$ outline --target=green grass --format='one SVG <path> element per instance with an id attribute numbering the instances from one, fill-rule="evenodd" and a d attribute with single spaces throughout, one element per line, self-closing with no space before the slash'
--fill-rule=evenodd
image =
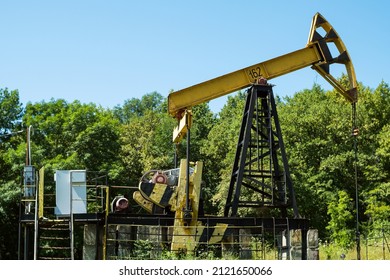
<path id="1" fill-rule="evenodd" d="M 344 254 L 344 260 L 357 260 L 357 251 L 356 247 L 347 250 L 342 248 L 339 246 L 332 244 L 328 244 L 326 245 L 320 245 L 319 252 L 320 260 L 340 260 L 342 259 L 341 255 Z M 368 244 L 368 245 L 363 242 L 360 249 L 360 260 L 379 260 L 390 259 L 390 252 L 387 247 L 385 243 L 384 247 L 383 244 Z"/>
<path id="2" fill-rule="evenodd" d="M 137 240 L 135 243 L 135 247 L 132 256 L 128 255 L 128 259 L 149 259 L 172 260 L 233 260 L 241 258 L 236 251 L 224 250 L 222 252 L 218 246 L 214 247 L 213 244 L 202 249 L 198 248 L 195 252 L 187 254 L 183 252 L 179 253 L 172 252 L 167 249 L 168 248 L 156 250 L 155 244 L 148 240 Z M 390 244 L 385 242 L 390 239 L 378 238 L 369 240 L 362 239 L 360 246 L 360 260 L 390 260 Z M 334 243 L 323 243 L 321 242 L 319 246 L 319 260 L 357 260 L 357 253 L 356 246 L 348 249 L 346 249 Z M 250 250 L 252 250 L 251 257 L 252 259 L 261 260 L 278 260 L 278 251 L 270 244 L 264 248 L 261 247 L 258 242 L 252 242 Z"/>

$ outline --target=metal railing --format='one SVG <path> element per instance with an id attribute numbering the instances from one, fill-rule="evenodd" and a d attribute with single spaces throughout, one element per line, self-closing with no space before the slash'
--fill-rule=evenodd
<path id="1" fill-rule="evenodd" d="M 366 260 L 379 259 L 386 260 L 390 259 L 390 225 L 383 225 L 379 226 L 373 226 L 366 228 L 366 232 L 363 236 L 363 240 L 364 252 L 365 256 L 363 256 Z"/>

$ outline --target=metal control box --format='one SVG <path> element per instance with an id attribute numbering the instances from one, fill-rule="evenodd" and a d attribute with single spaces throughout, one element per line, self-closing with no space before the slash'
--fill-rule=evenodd
<path id="1" fill-rule="evenodd" d="M 87 207 L 86 174 L 86 170 L 58 170 L 55 172 L 56 192 L 56 201 L 55 214 L 61 216 L 66 216 L 72 213 L 74 214 L 87 213 Z"/>

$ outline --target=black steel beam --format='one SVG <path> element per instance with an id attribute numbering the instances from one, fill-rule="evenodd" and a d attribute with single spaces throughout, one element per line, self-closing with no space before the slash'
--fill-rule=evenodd
<path id="1" fill-rule="evenodd" d="M 229 217 L 207 216 L 197 218 L 205 225 L 213 226 L 218 223 L 222 223 L 237 227 L 249 227 L 262 226 L 266 229 L 276 228 L 283 229 L 301 229 L 305 230 L 309 229 L 309 220 L 301 218 L 285 218 L 263 217 Z M 108 224 L 124 224 L 160 226 L 172 226 L 174 223 L 174 217 L 159 215 L 119 214 L 108 214 Z"/>

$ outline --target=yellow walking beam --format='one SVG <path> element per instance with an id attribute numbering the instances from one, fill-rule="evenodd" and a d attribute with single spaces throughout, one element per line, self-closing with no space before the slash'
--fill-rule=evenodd
<path id="1" fill-rule="evenodd" d="M 174 117 L 177 112 L 189 107 L 214 99 L 239 90 L 248 87 L 255 82 L 258 78 L 263 77 L 267 79 L 271 79 L 282 75 L 314 64 L 322 60 L 321 55 L 314 46 L 302 49 L 267 61 L 256 64 L 234 72 L 201 83 L 172 93 L 168 97 L 169 113 Z"/>
<path id="2" fill-rule="evenodd" d="M 309 36 L 309 40 L 305 48 L 250 66 L 245 68 L 198 84 L 172 93 L 168 97 L 168 108 L 169 114 L 176 118 L 180 119 L 184 110 L 191 107 L 239 90 L 248 87 L 253 84 L 261 77 L 271 79 L 306 67 L 310 66 L 319 73 L 341 94 L 350 102 L 357 102 L 356 89 L 357 83 L 352 63 L 344 44 L 332 26 L 318 13 L 313 18 L 312 24 Z M 348 90 L 336 80 L 329 72 L 329 65 L 334 63 L 340 63 L 345 65 L 349 79 L 350 87 Z M 328 46 L 329 43 L 334 43 L 339 51 L 338 56 L 332 56 Z M 327 33 L 323 38 L 317 30 L 321 28 Z"/>

